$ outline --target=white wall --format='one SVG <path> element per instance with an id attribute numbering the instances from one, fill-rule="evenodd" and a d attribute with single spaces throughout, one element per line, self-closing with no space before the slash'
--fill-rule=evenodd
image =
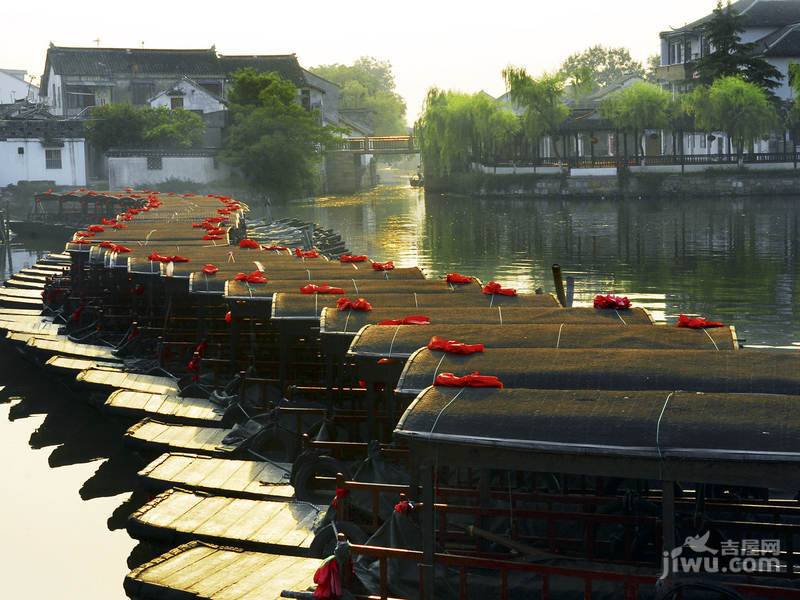
<path id="1" fill-rule="evenodd" d="M 162 170 L 151 170 L 147 168 L 147 157 L 108 157 L 109 189 L 116 189 L 161 183 L 171 179 L 200 183 L 207 183 L 228 177 L 230 172 L 226 165 L 219 164 L 214 168 L 214 157 L 162 157 Z"/>
<path id="2" fill-rule="evenodd" d="M 38 101 L 38 88 L 13 75 L 0 70 L 0 104 L 9 104 L 19 100 L 27 99 L 32 102 Z"/>
<path id="3" fill-rule="evenodd" d="M 48 89 L 44 90 L 40 90 L 40 96 L 46 97 L 48 106 L 51 113 L 57 116 L 64 116 L 64 107 L 62 101 L 62 85 L 61 76 L 54 73 L 52 66 L 49 73 L 48 85 Z"/>
<path id="4" fill-rule="evenodd" d="M 196 87 L 187 81 L 181 81 L 169 89 L 178 89 L 183 92 L 184 106 L 184 110 L 202 111 L 203 113 L 216 112 L 224 109 L 226 107 L 216 98 L 201 88 Z M 154 97 L 150 102 L 150 107 L 162 107 L 171 108 L 171 100 L 172 96 L 168 95 L 165 91 Z"/>
<path id="5" fill-rule="evenodd" d="M 0 187 L 15 184 L 21 181 L 54 181 L 56 185 L 79 186 L 86 184 L 85 140 L 81 138 L 63 140 L 64 145 L 61 149 L 62 169 L 46 169 L 45 148 L 38 139 L 11 139 L 0 141 Z M 23 153 L 19 154 L 19 148 L 23 148 Z"/>

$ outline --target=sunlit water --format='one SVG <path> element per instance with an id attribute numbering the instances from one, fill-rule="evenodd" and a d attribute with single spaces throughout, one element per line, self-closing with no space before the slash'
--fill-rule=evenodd
<path id="1" fill-rule="evenodd" d="M 800 199 L 771 199 L 635 202 L 515 199 L 477 199 L 436 195 L 403 187 L 386 187 L 352 197 L 321 198 L 273 208 L 274 217 L 296 216 L 340 231 L 352 251 L 383 260 L 394 259 L 398 266 L 420 265 L 432 277 L 456 270 L 529 291 L 540 287 L 552 291 L 551 263 L 558 262 L 577 279 L 577 301 L 587 304 L 596 292 L 618 292 L 651 309 L 658 319 L 671 321 L 681 312 L 701 313 L 737 326 L 738 334 L 750 344 L 799 347 Z M 122 529 L 129 507 L 118 509 L 128 497 L 139 465 L 120 441 L 125 425 L 105 418 L 6 347 L 0 350 L 0 416 L 0 449 L 4 457 L 0 499 L 0 573 L 5 597 L 100 600 L 124 598 L 121 584 L 134 543 Z M 0 279 L 31 264 L 59 242 L 42 243 L 35 249 L 18 248 L 0 258 Z M 110 532 L 107 521 L 116 509 L 115 530 Z"/>

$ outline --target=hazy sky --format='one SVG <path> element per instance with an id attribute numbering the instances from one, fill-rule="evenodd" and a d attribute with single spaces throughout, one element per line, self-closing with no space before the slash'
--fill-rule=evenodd
<path id="1" fill-rule="evenodd" d="M 347 63 L 364 54 L 391 61 L 399 93 L 407 99 L 410 121 L 417 115 L 426 91 L 431 85 L 470 91 L 486 90 L 496 96 L 504 91 L 500 71 L 508 64 L 525 66 L 532 72 L 555 69 L 568 54 L 595 44 L 627 46 L 642 61 L 659 50 L 658 32 L 676 27 L 709 13 L 715 0 L 637 0 L 471 1 L 413 0 L 402 2 L 336 0 L 328 2 L 316 1 L 245 2 L 241 0 L 180 2 L 144 0 L 123 3 L 106 0 L 83 0 L 79 3 L 41 0 L 34 6 L 25 2 L 7 2 L 3 8 L 4 35 L 0 37 L 0 67 L 25 69 L 38 76 L 42 72 L 47 45 L 92 46 L 99 37 L 101 46 L 126 47 L 205 48 L 214 44 L 220 53 L 296 53 L 303 67 L 336 62 Z"/>

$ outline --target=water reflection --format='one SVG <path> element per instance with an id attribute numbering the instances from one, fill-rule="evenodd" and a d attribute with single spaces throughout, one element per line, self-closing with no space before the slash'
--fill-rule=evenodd
<path id="1" fill-rule="evenodd" d="M 635 201 L 511 198 L 487 199 L 431 194 L 405 187 L 381 187 L 361 195 L 300 201 L 273 211 L 276 216 L 297 216 L 339 230 L 353 252 L 364 253 L 381 260 L 394 259 L 399 266 L 419 265 L 434 277 L 456 270 L 531 291 L 540 286 L 551 289 L 550 265 L 557 261 L 576 278 L 576 300 L 587 304 L 596 292 L 618 292 L 649 308 L 657 319 L 670 321 L 681 312 L 702 313 L 736 325 L 740 336 L 753 344 L 788 345 L 800 339 L 800 311 L 798 307 L 798 260 L 800 209 L 797 199 L 775 198 Z"/>

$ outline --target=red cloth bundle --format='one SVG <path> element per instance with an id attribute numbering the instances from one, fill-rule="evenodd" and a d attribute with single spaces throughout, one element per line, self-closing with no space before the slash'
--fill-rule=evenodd
<path id="1" fill-rule="evenodd" d="M 222 209 L 217 209 L 217 211 L 216 212 L 221 215 L 229 215 L 231 211 L 230 209 L 224 208 Z"/>
<path id="2" fill-rule="evenodd" d="M 335 495 L 331 503 L 332 508 L 337 508 L 339 502 L 344 498 L 349 495 L 349 490 L 345 488 L 341 488 L 337 487 L 335 493 Z"/>
<path id="3" fill-rule="evenodd" d="M 212 264 L 207 264 L 202 268 L 202 272 L 208 275 L 212 275 L 216 274 L 219 270 L 220 269 L 216 266 Z"/>
<path id="4" fill-rule="evenodd" d="M 209 217 L 205 219 L 205 222 L 212 223 L 220 223 L 226 221 L 227 219 L 223 217 Z"/>
<path id="5" fill-rule="evenodd" d="M 91 243 L 89 240 L 83 239 L 76 239 L 78 240 L 73 240 L 73 243 L 78 244 L 87 245 Z"/>
<path id="6" fill-rule="evenodd" d="M 312 284 L 308 284 L 300 288 L 300 292 L 303 294 L 343 294 L 345 293 L 343 289 L 338 287 L 332 287 L 326 284 L 320 285 Z"/>
<path id="7" fill-rule="evenodd" d="M 300 248 L 295 248 L 294 253 L 297 257 L 304 258 L 318 258 L 320 255 L 318 251 L 313 249 L 308 251 L 304 251 Z"/>
<path id="8" fill-rule="evenodd" d="M 457 273 L 448 273 L 446 277 L 447 283 L 454 284 L 467 284 L 472 283 L 474 277 L 467 276 Z"/>
<path id="9" fill-rule="evenodd" d="M 227 324 L 230 324 L 232 321 L 232 316 L 231 311 L 227 311 L 225 315 L 224 319 Z"/>
<path id="10" fill-rule="evenodd" d="M 195 351 L 200 357 L 203 357 L 208 347 L 208 343 L 205 339 L 196 346 Z"/>
<path id="11" fill-rule="evenodd" d="M 126 228 L 127 226 L 121 223 L 114 223 L 116 224 L 112 225 L 112 229 L 119 230 Z"/>
<path id="12" fill-rule="evenodd" d="M 598 295 L 595 296 L 593 304 L 594 308 L 599 309 L 606 309 L 623 310 L 631 308 L 631 303 L 627 297 L 620 297 L 612 294 L 604 295 Z"/>
<path id="13" fill-rule="evenodd" d="M 234 278 L 234 280 L 239 281 L 243 281 L 248 283 L 257 284 L 266 284 L 268 281 L 262 272 L 258 271 L 254 271 L 249 274 L 242 273 L 238 273 Z"/>
<path id="14" fill-rule="evenodd" d="M 388 261 L 383 263 L 377 262 L 372 262 L 372 268 L 377 271 L 389 271 L 395 268 L 393 261 Z"/>
<path id="15" fill-rule="evenodd" d="M 111 248 L 112 252 L 117 253 L 130 253 L 131 249 L 125 246 L 121 245 L 114 244 Z"/>
<path id="16" fill-rule="evenodd" d="M 423 315 L 412 315 L 399 319 L 391 319 L 381 321 L 377 324 L 381 326 L 418 325 L 426 325 L 430 324 L 430 318 Z"/>
<path id="17" fill-rule="evenodd" d="M 190 262 L 189 258 L 178 255 L 172 256 L 163 256 L 153 252 L 148 257 L 149 260 L 154 262 L 171 263 L 181 263 Z"/>
<path id="18" fill-rule="evenodd" d="M 266 251 L 279 251 L 284 252 L 289 249 L 288 248 L 283 246 L 273 245 L 269 245 L 271 246 L 262 246 L 262 249 Z"/>
<path id="19" fill-rule="evenodd" d="M 226 231 L 225 229 L 211 226 L 207 228 L 206 234 L 209 235 L 217 236 L 221 236 L 225 235 Z M 252 240 L 247 240 L 250 241 Z"/>
<path id="20" fill-rule="evenodd" d="M 114 225 L 116 222 L 116 220 L 112 219 L 108 219 L 104 217 L 101 220 L 101 224 L 104 225 Z"/>
<path id="21" fill-rule="evenodd" d="M 91 225 L 87 227 L 88 231 L 97 233 L 98 232 L 104 232 L 105 230 L 104 226 L 98 225 Z"/>
<path id="22" fill-rule="evenodd" d="M 204 228 L 208 229 L 208 224 L 204 222 L 200 222 L 202 223 L 193 223 L 192 226 L 194 228 Z"/>
<path id="23" fill-rule="evenodd" d="M 90 238 L 95 237 L 95 233 L 90 233 L 86 231 L 79 231 L 74 234 L 74 237 L 81 238 Z"/>
<path id="24" fill-rule="evenodd" d="M 483 294 L 492 295 L 517 296 L 517 292 L 516 289 L 508 288 L 503 288 L 498 282 L 491 281 L 481 289 Z"/>
<path id="25" fill-rule="evenodd" d="M 677 323 L 677 327 L 697 329 L 714 328 L 724 327 L 724 323 L 718 322 L 710 321 L 703 317 L 696 317 L 694 318 L 681 314 Z"/>
<path id="26" fill-rule="evenodd" d="M 131 290 L 134 295 L 140 296 L 144 294 L 145 290 L 145 288 L 143 284 L 138 284 Z"/>
<path id="27" fill-rule="evenodd" d="M 257 241 L 250 239 L 242 239 L 239 243 L 239 247 L 243 249 L 259 249 L 260 245 Z"/>
<path id="28" fill-rule="evenodd" d="M 354 255 L 346 254 L 339 257 L 340 262 L 345 263 L 352 263 L 365 262 L 369 258 L 365 255 Z"/>
<path id="29" fill-rule="evenodd" d="M 352 310 L 367 312 L 372 310 L 371 304 L 363 298 L 358 298 L 355 302 L 343 297 L 337 300 L 337 308 L 339 311 Z"/>
<path id="30" fill-rule="evenodd" d="M 427 346 L 429 350 L 438 350 L 450 353 L 465 355 L 469 355 L 474 353 L 483 352 L 485 348 L 484 344 L 468 344 L 453 340 L 448 340 L 438 336 L 432 337 Z"/>
<path id="31" fill-rule="evenodd" d="M 407 500 L 403 500 L 399 502 L 394 506 L 394 512 L 402 514 L 406 514 L 413 509 L 413 505 Z"/>
<path id="32" fill-rule="evenodd" d="M 109 248 L 113 247 L 114 244 L 112 242 L 108 241 L 104 241 L 99 244 L 99 247 L 105 248 Z"/>
<path id="33" fill-rule="evenodd" d="M 442 373 L 437 376 L 434 383 L 435 386 L 454 387 L 494 388 L 503 388 L 503 384 L 497 377 L 493 376 L 482 375 L 476 371 L 468 375 L 459 377 L 451 373 Z"/>
<path id="34" fill-rule="evenodd" d="M 219 241 L 225 239 L 220 235 L 215 235 L 207 234 L 202 237 L 203 240 L 208 241 Z"/>
<path id="35" fill-rule="evenodd" d="M 317 586 L 313 593 L 313 597 L 319 600 L 336 600 L 342 597 L 343 590 L 338 563 L 335 557 L 332 556 L 327 558 L 315 572 L 313 577 L 313 581 Z"/>

